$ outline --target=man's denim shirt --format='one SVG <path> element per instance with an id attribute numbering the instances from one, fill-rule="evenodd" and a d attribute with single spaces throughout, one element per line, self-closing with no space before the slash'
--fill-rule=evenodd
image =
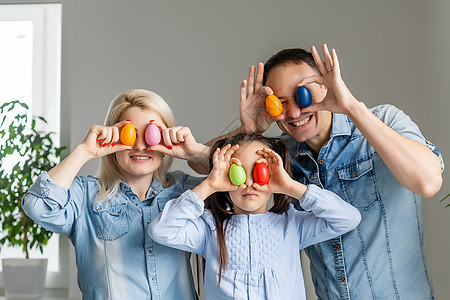
<path id="1" fill-rule="evenodd" d="M 421 197 L 403 187 L 394 177 L 375 150 L 347 116 L 340 114 L 334 114 L 330 140 L 322 147 L 316 160 L 310 148 L 304 143 L 297 142 L 287 135 L 281 135 L 290 152 L 294 178 L 305 184 L 312 183 L 334 192 L 357 208 L 361 214 L 362 220 L 356 229 L 337 238 L 308 247 L 306 252 L 311 261 L 311 270 L 316 293 L 319 299 L 355 299 L 359 300 L 376 299 L 418 299 L 434 299 L 432 285 L 425 259 L 423 246 L 422 209 Z M 401 135 L 426 145 L 440 158 L 442 171 L 443 165 L 442 157 L 437 148 L 425 139 L 418 128 L 406 114 L 391 105 L 382 105 L 371 109 L 374 115 Z"/>
<path id="2" fill-rule="evenodd" d="M 85 299 L 89 300 L 122 299 L 142 300 L 149 299 L 175 300 L 184 299 L 197 299 L 190 270 L 189 253 L 160 245 L 153 241 L 147 233 L 148 224 L 160 213 L 168 200 L 176 198 L 185 190 L 193 188 L 201 182 L 202 178 L 192 177 L 179 172 L 169 174 L 175 177 L 175 183 L 165 189 L 155 177 L 145 200 L 141 201 L 128 185 L 121 181 L 118 193 L 106 202 L 101 203 L 93 202 L 99 190 L 99 183 L 96 178 L 89 176 L 77 176 L 68 190 L 53 182 L 45 171 L 35 182 L 23 199 L 23 208 L 28 215 L 43 227 L 51 231 L 68 236 L 75 247 L 78 272 L 78 283 Z"/>

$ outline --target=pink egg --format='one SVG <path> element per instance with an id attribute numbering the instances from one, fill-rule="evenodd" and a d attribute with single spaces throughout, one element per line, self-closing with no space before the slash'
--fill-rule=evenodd
<path id="1" fill-rule="evenodd" d="M 161 133 L 158 127 L 154 124 L 149 124 L 151 125 L 148 125 L 145 131 L 145 139 L 147 144 L 151 146 L 154 145 L 159 144 L 161 140 Z"/>

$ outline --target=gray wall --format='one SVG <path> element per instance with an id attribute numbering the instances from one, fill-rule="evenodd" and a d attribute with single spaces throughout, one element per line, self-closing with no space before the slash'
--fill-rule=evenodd
<path id="1" fill-rule="evenodd" d="M 116 95 L 131 88 L 142 88 L 154 91 L 161 95 L 173 109 L 178 124 L 189 126 L 199 141 L 205 142 L 237 124 L 240 81 L 246 77 L 249 66 L 268 59 L 270 55 L 283 48 L 319 46 L 325 42 L 337 49 L 344 79 L 355 96 L 369 106 L 390 102 L 405 111 L 421 128 L 424 135 L 438 146 L 445 158 L 450 154 L 449 127 L 447 117 L 450 107 L 448 99 L 450 38 L 448 34 L 450 3 L 444 0 L 418 1 L 399 0 L 360 1 L 272 1 L 260 0 L 238 1 L 169 1 L 69 0 L 63 1 L 62 76 L 62 122 L 63 142 L 72 149 L 81 142 L 91 125 L 103 122 L 108 105 Z M 450 293 L 448 282 L 450 275 L 450 241 L 448 233 L 450 226 L 450 209 L 438 201 L 450 191 L 448 174 L 444 174 L 444 185 L 441 192 L 433 198 L 424 200 L 425 249 L 437 299 L 445 299 Z M 89 163 L 81 173 L 96 173 L 97 163 Z M 177 162 L 174 168 L 188 170 L 183 162 Z M 278 133 L 278 128 L 272 126 L 271 133 Z"/>

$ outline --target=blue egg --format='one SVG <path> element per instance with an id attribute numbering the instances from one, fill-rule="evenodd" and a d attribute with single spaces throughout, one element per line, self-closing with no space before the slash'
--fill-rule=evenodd
<path id="1" fill-rule="evenodd" d="M 304 86 L 300 86 L 297 90 L 297 101 L 300 107 L 305 108 L 311 105 L 312 101 L 312 97 L 310 92 L 308 88 Z"/>

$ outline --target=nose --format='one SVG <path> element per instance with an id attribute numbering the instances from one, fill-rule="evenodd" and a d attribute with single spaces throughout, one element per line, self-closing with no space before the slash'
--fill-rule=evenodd
<path id="1" fill-rule="evenodd" d="M 146 150 L 148 146 L 147 145 L 145 139 L 145 134 L 142 132 L 138 132 L 137 130 L 136 135 L 136 139 L 134 145 L 133 143 L 133 148 L 136 150 Z"/>
<path id="2" fill-rule="evenodd" d="M 296 99 L 291 99 L 289 100 L 288 100 L 285 106 L 286 113 L 285 111 L 285 113 L 288 117 L 289 118 L 295 119 L 300 117 L 301 113 L 301 109 L 300 107 L 295 100 Z"/>
<path id="3" fill-rule="evenodd" d="M 246 180 L 245 185 L 246 183 L 247 187 L 252 186 L 253 182 L 254 182 L 253 179 L 252 173 L 248 174 L 247 172 L 246 176 Z"/>

